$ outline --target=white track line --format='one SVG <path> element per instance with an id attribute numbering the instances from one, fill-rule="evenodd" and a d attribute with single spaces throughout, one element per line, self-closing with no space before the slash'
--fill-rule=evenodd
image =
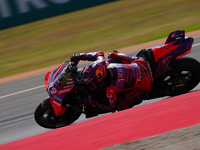
<path id="1" fill-rule="evenodd" d="M 195 44 L 191 47 L 199 46 L 200 44 L 200 43 L 196 43 L 198 44 Z"/>
<path id="2" fill-rule="evenodd" d="M 19 118 L 6 121 L 3 122 L 3 121 L 0 122 L 0 126 L 2 126 L 10 124 L 24 120 L 26 120 L 34 117 L 32 116 L 34 115 L 30 115 L 28 116 L 27 116 Z"/>
<path id="3" fill-rule="evenodd" d="M 15 95 L 19 94 L 30 91 L 44 87 L 46 85 L 43 85 L 39 86 L 28 89 L 21 91 L 9 94 L 8 95 L 0 96 L 0 99 L 4 98 Z"/>
<path id="4" fill-rule="evenodd" d="M 8 95 L 0 96 L 0 100 L 1 99 L 11 96 L 23 93 L 37 89 L 44 87 L 46 85 L 43 85 L 39 86 L 28 89 L 21 91 L 9 94 Z M 199 46 L 200 44 L 200 43 L 196 43 L 198 44 L 195 44 L 191 47 Z"/>

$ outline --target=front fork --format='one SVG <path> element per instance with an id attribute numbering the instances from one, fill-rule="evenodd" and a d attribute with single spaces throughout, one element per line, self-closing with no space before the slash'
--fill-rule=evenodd
<path id="1" fill-rule="evenodd" d="M 46 97 L 46 98 L 42 100 L 40 104 L 41 104 L 41 106 L 45 109 L 53 109 L 54 112 L 56 116 L 60 116 L 60 115 L 64 114 L 64 113 L 66 109 L 66 107 L 64 107 L 60 104 L 51 98 L 50 97 Z"/>
<path id="2" fill-rule="evenodd" d="M 52 109 L 51 103 L 50 102 L 51 98 L 49 96 L 47 97 L 40 102 L 41 106 L 45 109 Z"/>

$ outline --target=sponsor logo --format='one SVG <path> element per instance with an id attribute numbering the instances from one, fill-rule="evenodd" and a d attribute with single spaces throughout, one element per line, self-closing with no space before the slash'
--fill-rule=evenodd
<path id="1" fill-rule="evenodd" d="M 127 57 L 118 55 L 118 56 L 122 61 L 131 62 L 131 59 Z"/>
<path id="2" fill-rule="evenodd" d="M 55 95 L 52 97 L 57 101 L 61 102 L 62 100 L 62 99 Z"/>
<path id="3" fill-rule="evenodd" d="M 58 95 L 60 95 L 68 92 L 71 91 L 71 90 L 73 87 L 70 88 L 58 91 Z"/>
<path id="4" fill-rule="evenodd" d="M 148 72 L 145 67 L 141 64 L 143 70 L 147 78 L 147 80 L 150 80 L 150 78 L 148 74 Z"/>
<path id="5" fill-rule="evenodd" d="M 68 81 L 67 85 L 72 84 L 75 82 L 73 81 L 69 82 Z"/>
<path id="6" fill-rule="evenodd" d="M 61 105 L 61 104 L 57 102 L 54 100 L 53 99 L 53 104 L 54 104 L 60 107 Z"/>
<path id="7" fill-rule="evenodd" d="M 170 35 L 172 36 L 170 37 L 175 38 L 176 34 L 174 33 Z"/>
<path id="8" fill-rule="evenodd" d="M 104 68 L 102 64 L 100 64 L 97 68 L 95 74 L 96 72 L 96 76 L 103 76 L 104 74 L 103 70 L 104 72 Z"/>
<path id="9" fill-rule="evenodd" d="M 123 76 L 123 70 L 120 68 L 116 69 L 118 70 L 118 79 L 117 77 L 118 82 L 124 81 L 125 80 Z"/>
<path id="10" fill-rule="evenodd" d="M 171 55 L 167 57 L 163 60 L 162 61 L 163 65 L 164 64 L 171 58 L 172 58 L 172 55 Z"/>
<path id="11" fill-rule="evenodd" d="M 136 97 L 137 100 L 139 98 L 135 96 L 137 96 L 143 91 L 136 91 L 130 95 L 126 100 L 128 102 L 132 100 Z"/>
<path id="12" fill-rule="evenodd" d="M 7 0 L 0 0 L 0 18 L 5 18 L 10 17 L 14 15 L 14 11 L 17 10 L 18 10 L 18 13 L 21 14 L 26 13 L 32 11 L 32 8 L 37 9 L 43 9 L 51 6 L 49 4 L 50 1 L 50 3 L 57 4 L 62 4 L 70 2 L 72 0 L 48 0 L 49 2 L 45 2 L 44 0 L 13 0 L 17 4 L 12 6 L 12 3 Z M 14 6 L 17 8 L 14 8 L 12 7 Z"/>
<path id="13" fill-rule="evenodd" d="M 63 89 L 68 89 L 66 88 L 74 87 L 76 85 L 74 84 L 71 85 L 63 86 Z"/>
<path id="14" fill-rule="evenodd" d="M 130 72 L 128 67 L 126 66 L 125 65 L 126 73 L 126 80 L 124 81 L 129 82 Z"/>

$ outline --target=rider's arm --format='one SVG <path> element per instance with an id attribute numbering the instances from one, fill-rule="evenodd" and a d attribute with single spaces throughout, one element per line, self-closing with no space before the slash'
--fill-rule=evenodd
<path id="1" fill-rule="evenodd" d="M 85 60 L 83 61 L 87 60 L 90 61 L 94 61 L 100 58 L 104 57 L 104 53 L 100 51 L 98 52 L 84 53 L 76 54 L 72 54 L 70 58 L 71 60 L 71 61 L 75 63 L 76 66 L 80 60 Z"/>
<path id="2" fill-rule="evenodd" d="M 117 105 L 117 98 L 119 93 L 115 91 L 114 90 L 112 87 L 107 87 L 106 90 L 106 95 L 109 101 L 109 106 L 111 110 L 111 112 L 115 112 L 116 111 L 118 106 Z"/>
<path id="3" fill-rule="evenodd" d="M 122 53 L 115 51 L 111 51 L 110 53 L 109 51 L 108 58 L 108 59 L 112 59 L 118 62 L 118 63 L 129 64 L 135 60 L 139 58 L 132 55 L 123 53 Z"/>

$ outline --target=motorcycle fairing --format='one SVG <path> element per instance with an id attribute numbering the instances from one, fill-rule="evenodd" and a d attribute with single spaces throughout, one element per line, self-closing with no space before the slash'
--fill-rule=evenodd
<path id="1" fill-rule="evenodd" d="M 58 75 L 60 70 L 65 67 L 62 66 L 67 65 L 67 63 L 64 63 L 61 65 L 56 69 L 52 72 L 48 72 L 45 76 L 44 83 L 45 81 L 46 91 L 48 89 L 49 83 L 49 79 L 51 74 L 53 74 L 53 80 L 56 76 L 57 75 Z"/>
<path id="2" fill-rule="evenodd" d="M 173 42 L 169 43 L 164 45 L 165 46 L 157 47 L 152 49 L 154 55 L 155 61 L 156 62 L 158 62 L 160 60 L 164 60 L 164 57 L 172 51 L 179 47 L 179 45 L 173 45 Z"/>
<path id="3" fill-rule="evenodd" d="M 182 37 L 185 36 L 185 32 L 183 31 L 178 30 L 171 33 L 170 34 L 166 42 L 166 44 L 160 47 L 158 47 L 152 48 L 152 52 L 153 52 L 156 64 L 156 70 L 155 74 L 165 73 L 163 72 L 165 72 L 168 65 L 171 60 L 177 59 L 187 54 L 191 51 L 191 47 L 193 43 L 194 39 L 190 37 Z"/>
<path id="4" fill-rule="evenodd" d="M 63 63 L 63 64 L 59 66 L 56 70 L 52 71 L 54 72 L 53 75 L 54 73 L 53 78 L 53 80 L 56 76 L 60 75 L 59 74 L 64 68 L 67 64 L 68 63 Z"/>
<path id="5" fill-rule="evenodd" d="M 48 88 L 49 82 L 49 78 L 51 74 L 51 72 L 48 72 L 45 76 L 44 83 L 45 81 L 46 91 Z"/>
<path id="6" fill-rule="evenodd" d="M 173 42 L 177 40 L 177 38 L 180 39 L 184 39 L 185 37 L 185 31 L 183 30 L 177 30 L 172 32 L 171 32 L 168 37 L 165 43 L 166 44 Z"/>
<path id="7" fill-rule="evenodd" d="M 53 109 L 56 116 L 60 116 L 60 115 L 64 114 L 64 113 L 66 109 L 66 107 L 62 106 L 62 103 L 60 103 L 55 100 L 51 97 L 50 103 L 51 103 Z"/>
<path id="8" fill-rule="evenodd" d="M 47 97 L 40 102 L 41 106 L 45 109 L 49 109 L 52 108 L 50 101 L 51 99 L 49 96 Z"/>
<path id="9" fill-rule="evenodd" d="M 67 66 L 68 68 L 69 64 L 70 63 L 66 62 L 59 67 L 55 70 L 46 74 L 44 82 L 45 82 L 46 88 L 46 89 L 48 93 L 51 98 L 50 102 L 56 115 L 57 116 L 58 116 L 62 115 L 65 111 L 66 107 L 65 108 L 62 104 L 62 102 L 64 98 L 67 94 L 68 93 L 73 89 L 75 85 L 74 80 L 71 81 L 62 86 L 60 86 L 57 84 L 57 80 L 59 76 L 62 72 Z"/>

